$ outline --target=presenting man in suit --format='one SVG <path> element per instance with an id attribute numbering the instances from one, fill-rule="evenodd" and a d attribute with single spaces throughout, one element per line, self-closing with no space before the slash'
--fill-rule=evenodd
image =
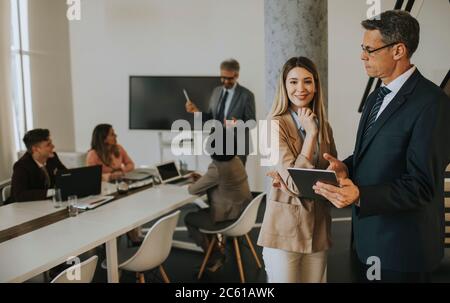
<path id="1" fill-rule="evenodd" d="M 51 141 L 49 130 L 45 129 L 34 129 L 26 133 L 23 139 L 27 151 L 14 165 L 13 169 L 11 194 L 13 202 L 44 200 L 52 196 L 56 173 L 60 170 L 66 170 L 66 167 L 62 164 L 54 150 L 55 147 Z"/>
<path id="2" fill-rule="evenodd" d="M 383 84 L 368 97 L 359 125 L 355 147 L 353 155 L 341 162 L 328 155 L 324 155 L 330 163 L 329 169 L 335 170 L 340 178 L 340 188 L 318 182 L 313 189 L 339 208 L 353 204 L 352 221 L 356 251 L 361 264 L 361 281 L 380 280 L 384 282 L 426 282 L 431 280 L 431 273 L 438 265 L 444 254 L 444 169 L 450 161 L 450 100 L 435 84 L 423 77 L 416 67 L 410 63 L 410 58 L 418 47 L 420 27 L 416 19 L 405 11 L 387 11 L 373 19 L 363 21 L 364 33 L 361 58 L 369 76 L 382 79 Z M 380 276 L 372 265 L 377 263 L 381 266 Z"/>
<path id="3" fill-rule="evenodd" d="M 213 119 L 217 120 L 224 124 L 226 120 L 232 121 L 241 120 L 245 122 L 256 119 L 255 112 L 255 104 L 254 95 L 251 91 L 237 83 L 239 76 L 240 64 L 234 59 L 229 59 L 222 62 L 220 66 L 220 74 L 222 85 L 215 88 L 212 93 L 209 103 L 209 108 L 208 112 L 202 114 L 202 120 L 205 121 Z M 240 142 L 240 144 L 245 144 L 246 155 L 239 155 L 245 166 L 246 160 L 246 156 L 249 152 L 250 145 L 248 129 L 246 131 L 245 138 L 245 142 Z M 187 112 L 192 113 L 200 112 L 197 106 L 190 100 L 188 100 L 185 105 Z"/>

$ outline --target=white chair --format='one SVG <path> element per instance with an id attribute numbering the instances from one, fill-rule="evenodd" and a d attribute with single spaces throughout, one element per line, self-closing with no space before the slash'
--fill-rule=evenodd
<path id="1" fill-rule="evenodd" d="M 74 265 L 66 269 L 53 279 L 50 283 L 91 283 L 94 276 L 97 264 L 98 258 L 96 255 L 79 264 Z M 79 277 L 76 275 L 79 274 Z"/>
<path id="2" fill-rule="evenodd" d="M 171 283 L 162 265 L 169 255 L 171 249 L 173 236 L 178 220 L 181 211 L 176 211 L 174 213 L 164 217 L 157 221 L 150 229 L 146 235 L 142 243 L 134 255 L 119 264 L 119 269 L 135 272 L 138 282 L 145 283 L 145 280 L 143 272 L 159 267 L 160 273 L 165 283 Z M 123 259 L 122 252 L 119 252 L 119 260 Z"/>
<path id="3" fill-rule="evenodd" d="M 11 194 L 11 185 L 6 185 L 6 186 L 2 188 L 2 201 L 0 201 L 1 202 L 0 205 L 7 201 L 10 198 Z"/>
<path id="4" fill-rule="evenodd" d="M 263 268 L 258 257 L 252 242 L 248 234 L 252 229 L 256 221 L 259 206 L 265 194 L 266 193 L 261 193 L 250 202 L 237 220 L 227 227 L 219 230 L 210 230 L 200 229 L 200 232 L 207 234 L 215 234 L 215 235 L 209 245 L 205 256 L 198 275 L 198 280 L 202 277 L 204 270 L 212 252 L 212 250 L 217 240 L 217 235 L 219 234 L 233 238 L 234 245 L 240 276 L 241 283 L 245 283 L 245 279 L 242 261 L 238 241 L 239 237 L 245 236 L 256 262 L 258 268 Z"/>

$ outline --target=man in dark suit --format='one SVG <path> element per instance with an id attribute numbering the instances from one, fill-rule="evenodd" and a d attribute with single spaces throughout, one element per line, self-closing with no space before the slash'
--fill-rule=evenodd
<path id="1" fill-rule="evenodd" d="M 450 160 L 450 101 L 440 88 L 422 76 L 415 66 L 409 62 L 418 45 L 420 28 L 416 19 L 405 11 L 386 11 L 374 19 L 362 21 L 362 25 L 365 29 L 361 57 L 369 76 L 382 79 L 383 84 L 368 97 L 359 125 L 354 153 L 342 162 L 328 155 L 324 155 L 330 162 L 329 169 L 337 171 L 341 187 L 335 187 L 318 182 L 314 187 L 315 191 L 322 195 L 339 208 L 353 204 L 352 221 L 356 251 L 363 269 L 361 281 L 378 280 L 385 282 L 430 282 L 431 273 L 438 265 L 444 254 L 444 171 Z M 377 277 L 376 268 L 370 266 L 377 263 L 382 267 Z"/>
<path id="2" fill-rule="evenodd" d="M 221 81 L 223 85 L 219 86 L 214 89 L 210 98 L 208 112 L 202 114 L 202 120 L 207 121 L 213 119 L 220 121 L 220 123 L 225 124 L 225 120 L 232 121 L 242 120 L 244 122 L 251 120 L 256 120 L 255 111 L 255 104 L 254 95 L 251 91 L 237 83 L 240 67 L 238 62 L 232 58 L 221 63 L 220 72 Z M 250 151 L 249 134 L 248 129 L 246 129 L 245 138 L 243 140 L 245 144 L 246 155 L 240 155 L 239 157 L 245 165 L 246 161 L 246 156 Z M 194 113 L 201 112 L 191 100 L 187 101 L 185 106 L 187 112 Z"/>
<path id="3" fill-rule="evenodd" d="M 55 147 L 51 141 L 49 130 L 45 129 L 34 129 L 26 133 L 23 139 L 27 152 L 14 164 L 11 184 L 12 184 L 11 192 L 12 202 L 17 202 L 43 200 L 50 198 L 53 194 L 53 189 L 55 182 L 55 176 L 58 170 L 66 170 L 66 167 L 62 164 L 54 150 Z"/>

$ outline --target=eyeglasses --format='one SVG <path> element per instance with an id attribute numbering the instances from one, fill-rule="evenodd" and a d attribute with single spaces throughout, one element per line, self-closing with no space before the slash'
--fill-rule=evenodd
<path id="1" fill-rule="evenodd" d="M 226 80 L 231 81 L 235 79 L 235 77 L 227 77 L 221 76 L 221 78 L 220 76 L 221 80 L 226 81 Z"/>
<path id="2" fill-rule="evenodd" d="M 372 50 L 367 48 L 369 47 L 362 45 L 361 44 L 362 51 L 363 51 L 368 55 L 369 55 L 375 52 L 385 48 L 390 47 L 394 45 L 400 43 L 398 42 L 395 42 L 388 44 L 378 48 Z"/>

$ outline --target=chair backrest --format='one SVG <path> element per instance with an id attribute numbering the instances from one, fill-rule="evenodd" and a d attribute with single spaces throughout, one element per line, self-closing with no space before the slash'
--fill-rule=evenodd
<path id="1" fill-rule="evenodd" d="M 11 194 L 11 185 L 6 185 L 6 186 L 2 188 L 2 201 L 0 202 L 5 202 L 10 198 Z"/>
<path id="2" fill-rule="evenodd" d="M 250 202 L 237 220 L 231 225 L 219 232 L 226 236 L 242 236 L 248 233 L 253 227 L 256 221 L 258 209 L 261 202 L 265 194 L 266 193 L 261 193 Z"/>
<path id="3" fill-rule="evenodd" d="M 180 213 L 180 211 L 173 212 L 174 213 L 164 217 L 157 221 L 151 228 L 146 235 L 140 247 L 132 257 L 119 265 L 119 268 L 136 272 L 143 272 L 154 268 L 162 264 L 167 258 L 171 250 L 173 234 L 177 224 Z"/>
<path id="4" fill-rule="evenodd" d="M 98 256 L 95 255 L 90 258 L 79 264 L 74 265 L 68 268 L 62 272 L 50 282 L 52 283 L 91 283 L 94 276 L 98 260 Z"/>

